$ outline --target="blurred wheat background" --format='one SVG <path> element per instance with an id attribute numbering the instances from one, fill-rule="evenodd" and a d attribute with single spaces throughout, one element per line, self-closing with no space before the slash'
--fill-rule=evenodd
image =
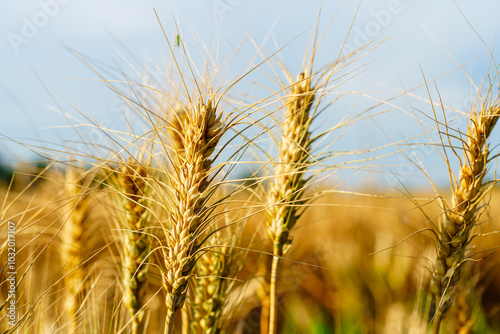
<path id="1" fill-rule="evenodd" d="M 6 98 L 2 101 L 0 192 L 0 333 L 500 333 L 499 213 L 497 181 L 499 78 L 494 45 L 495 25 L 488 19 L 498 5 L 458 3 L 417 5 L 394 0 L 369 3 L 255 3 L 225 0 L 187 4 L 121 4 L 114 13 L 104 4 L 89 3 L 102 27 L 90 23 L 84 35 L 92 36 L 106 30 L 114 46 L 112 63 L 103 54 L 90 55 L 103 41 L 94 36 L 96 44 L 88 49 L 63 28 L 77 26 L 81 2 L 49 0 L 25 7 L 20 26 L 13 15 L 5 20 L 8 53 L 0 56 L 9 74 L 21 63 L 20 78 L 38 77 L 40 91 L 29 81 L 0 87 Z M 38 44 L 63 51 L 68 64 L 52 59 L 58 70 L 23 72 Z M 83 80 L 65 80 L 64 88 L 53 88 L 55 76 L 73 76 Z M 427 43 L 409 28 L 420 18 Z M 457 48 L 449 40 L 459 39 L 476 53 Z M 15 5 L 4 5 L 3 15 L 23 11 Z M 12 256 L 15 252 L 15 290 L 12 294 Z M 40 107 L 37 95 L 44 94 L 44 113 L 34 114 Z M 123 28 L 117 36 L 111 28 L 116 24 Z M 87 72 L 69 70 L 76 64 Z M 431 44 L 439 53 L 427 54 Z M 74 17 L 74 25 L 60 21 Z M 144 42 L 148 33 L 154 47 Z M 437 14 L 452 13 L 445 19 Z"/>

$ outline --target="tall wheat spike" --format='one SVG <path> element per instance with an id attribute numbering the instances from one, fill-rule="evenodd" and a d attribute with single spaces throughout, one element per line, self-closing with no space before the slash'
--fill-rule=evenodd
<path id="1" fill-rule="evenodd" d="M 280 82 L 285 96 L 281 99 L 283 116 L 279 124 L 280 131 L 277 139 L 278 145 L 278 155 L 276 159 L 270 162 L 275 172 L 270 177 L 270 188 L 267 194 L 267 207 L 266 212 L 267 232 L 273 243 L 273 254 L 269 293 L 269 333 L 277 333 L 277 290 L 279 266 L 281 258 L 288 250 L 292 242 L 291 232 L 303 211 L 306 201 L 303 196 L 310 178 L 304 176 L 310 168 L 320 158 L 314 157 L 313 144 L 323 135 L 311 136 L 310 126 L 318 113 L 318 108 L 324 96 L 332 89 L 330 82 L 333 75 L 342 67 L 341 60 L 337 60 L 322 68 L 318 72 L 313 72 L 313 67 L 318 44 L 316 40 L 318 32 L 316 29 L 315 40 L 304 71 L 300 73 L 295 81 L 289 70 L 282 63 L 281 66 L 288 83 Z"/>
<path id="2" fill-rule="evenodd" d="M 273 243 L 273 257 L 271 273 L 270 290 L 269 333 L 276 333 L 277 327 L 277 283 L 278 269 L 281 257 L 288 249 L 292 241 L 289 233 L 296 223 L 298 218 L 298 210 L 302 204 L 300 199 L 304 189 L 304 183 L 303 176 L 307 169 L 310 156 L 310 133 L 309 129 L 312 119 L 309 114 L 314 100 L 314 90 L 311 86 L 311 74 L 300 73 L 296 82 L 292 82 L 284 102 L 284 118 L 281 124 L 281 140 L 278 145 L 279 153 L 278 162 L 274 164 L 275 176 L 272 180 L 267 200 L 269 206 L 267 213 L 268 234 Z"/>
<path id="3" fill-rule="evenodd" d="M 164 255 L 163 285 L 166 292 L 167 319 L 165 333 L 172 333 L 175 313 L 183 306 L 186 296 L 188 281 L 195 263 L 195 255 L 200 246 L 199 236 L 206 221 L 204 209 L 208 195 L 207 189 L 210 183 L 209 176 L 212 163 L 211 156 L 224 130 L 221 121 L 221 115 L 217 113 L 217 106 L 213 96 L 209 95 L 206 99 L 202 97 L 186 113 L 181 122 L 176 123 L 179 129 L 175 129 L 178 136 L 178 143 L 182 142 L 182 151 L 174 150 L 172 167 L 173 171 L 169 177 L 171 185 L 169 210 L 168 215 L 167 246 L 163 249 Z"/>
<path id="4" fill-rule="evenodd" d="M 66 273 L 64 279 L 66 294 L 65 311 L 69 319 L 68 328 L 69 332 L 76 333 L 78 329 L 78 311 L 81 305 L 85 291 L 85 279 L 87 275 L 84 261 L 85 247 L 85 237 L 86 221 L 89 210 L 88 183 L 82 175 L 82 170 L 72 167 L 68 167 L 65 173 L 65 194 L 70 200 L 66 206 L 69 213 L 61 232 L 61 237 L 63 241 L 61 256 L 66 269 Z"/>
<path id="5" fill-rule="evenodd" d="M 144 317 L 144 299 L 147 288 L 147 281 L 149 265 L 146 261 L 151 249 L 152 241 L 151 232 L 147 229 L 152 226 L 151 220 L 152 216 L 148 205 L 149 203 L 151 194 L 150 187 L 147 180 L 148 176 L 148 171 L 147 166 L 140 164 L 133 159 L 129 159 L 126 163 L 122 163 L 120 170 L 117 175 L 118 204 L 124 214 L 121 230 L 123 234 L 122 251 L 122 258 L 124 297 L 124 304 L 128 310 L 132 319 L 132 334 L 142 333 L 141 325 Z"/>
<path id="6" fill-rule="evenodd" d="M 460 168 L 458 181 L 453 184 L 452 206 L 445 209 L 444 218 L 439 224 L 437 256 L 431 281 L 431 289 L 436 299 L 436 313 L 434 318 L 433 333 L 439 333 L 440 325 L 444 317 L 452 304 L 458 285 L 462 268 L 467 260 L 466 249 L 470 242 L 473 235 L 471 232 L 476 225 L 481 214 L 484 210 L 477 206 L 491 188 L 491 182 L 485 182 L 484 178 L 486 174 L 489 160 L 489 148 L 488 139 L 500 115 L 500 105 L 496 102 L 489 106 L 481 104 L 478 112 L 475 107 L 469 117 L 466 138 L 462 140 L 463 148 L 463 157 L 460 161 Z"/>
<path id="7" fill-rule="evenodd" d="M 311 86 L 311 77 L 300 73 L 296 82 L 292 83 L 284 101 L 284 118 L 281 124 L 281 140 L 278 146 L 279 154 L 278 161 L 274 166 L 276 176 L 272 180 L 268 198 L 269 207 L 267 211 L 268 219 L 268 234 L 273 241 L 274 253 L 277 257 L 282 256 L 291 241 L 289 233 L 296 223 L 297 211 L 300 204 L 299 200 L 302 193 L 304 184 L 303 175 L 307 169 L 310 156 L 310 133 L 309 129 L 312 119 L 309 115 L 310 110 L 314 101 L 314 92 Z"/>

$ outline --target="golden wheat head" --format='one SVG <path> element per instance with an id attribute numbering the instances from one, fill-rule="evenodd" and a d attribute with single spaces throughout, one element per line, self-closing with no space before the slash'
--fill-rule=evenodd
<path id="1" fill-rule="evenodd" d="M 460 169 L 458 181 L 454 186 L 452 200 L 452 207 L 447 210 L 439 227 L 439 234 L 437 256 L 431 282 L 431 288 L 437 302 L 437 307 L 435 325 L 435 332 L 439 331 L 439 323 L 446 314 L 452 304 L 457 289 L 462 267 L 466 261 L 466 249 L 471 240 L 471 232 L 480 217 L 481 211 L 478 206 L 486 193 L 488 183 L 483 182 L 486 174 L 489 152 L 488 138 L 492 131 L 500 115 L 500 106 L 496 104 L 490 107 L 481 107 L 479 112 L 474 111 L 470 117 L 467 132 L 467 137 L 463 142 L 464 155 L 460 162 Z"/>
<path id="2" fill-rule="evenodd" d="M 182 128 L 176 130 L 178 143 L 182 142 L 182 148 L 174 158 L 173 171 L 170 177 L 172 185 L 172 201 L 168 216 L 167 246 L 164 250 L 165 268 L 163 274 L 163 285 L 167 295 L 166 299 L 168 327 L 172 330 L 174 314 L 184 305 L 189 278 L 195 262 L 194 255 L 199 247 L 198 237 L 204 221 L 204 205 L 207 195 L 206 191 L 209 185 L 209 175 L 212 163 L 211 156 L 223 132 L 220 116 L 217 112 L 215 102 L 212 97 L 205 101 L 202 97 L 185 118 L 183 123 L 174 123 Z"/>

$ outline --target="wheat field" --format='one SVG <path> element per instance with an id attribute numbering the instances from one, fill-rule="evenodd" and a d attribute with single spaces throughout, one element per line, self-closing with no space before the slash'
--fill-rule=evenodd
<path id="1" fill-rule="evenodd" d="M 0 182 L 0 333 L 451 333 L 500 333 L 500 258 L 496 250 L 500 242 L 500 191 L 496 189 L 497 143 L 492 136 L 500 111 L 497 93 L 499 78 L 494 59 L 482 82 L 476 84 L 474 102 L 461 113 L 462 127 L 456 127 L 444 103 L 430 94 L 420 98 L 426 101 L 428 114 L 414 113 L 416 125 L 429 140 L 422 144 L 409 137 L 382 147 L 344 148 L 341 138 L 367 119 L 378 126 L 377 115 L 364 111 L 356 113 L 336 107 L 338 100 L 354 92 L 343 91 L 343 84 L 364 70 L 363 57 L 378 47 L 373 42 L 347 54 L 336 53 L 325 63 L 319 63 L 315 57 L 325 34 L 317 25 L 304 49 L 302 68 L 291 70 L 279 55 L 281 48 L 266 50 L 249 37 L 256 51 L 247 57 L 249 67 L 234 77 L 219 79 L 224 69 L 207 48 L 201 65 L 189 55 L 194 48 L 178 36 L 175 42 L 164 35 L 170 63 L 167 69 L 157 67 L 164 81 L 108 80 L 105 75 L 86 63 L 104 85 L 125 101 L 134 112 L 128 116 L 129 128 L 116 130 L 89 120 L 106 140 L 94 143 L 82 134 L 77 147 L 31 147 L 45 158 L 37 164 L 19 165 Z M 350 170 L 357 174 L 384 169 L 383 157 L 398 155 L 416 169 L 428 187 L 405 186 L 403 174 L 392 175 L 402 180 L 395 189 L 363 184 L 350 188 L 341 171 Z M 449 180 L 436 180 L 417 157 L 411 156 L 411 147 L 430 146 L 449 174 Z M 265 75 L 272 84 L 254 92 L 239 91 L 238 86 L 256 74 Z M 332 110 L 339 114 L 337 123 L 327 130 L 316 126 Z M 373 101 L 393 109 L 391 101 Z M 423 85 L 429 92 L 433 89 L 424 76 Z M 384 166 L 388 175 L 395 166 Z M 128 86 L 133 94 L 126 94 L 123 89 Z"/>

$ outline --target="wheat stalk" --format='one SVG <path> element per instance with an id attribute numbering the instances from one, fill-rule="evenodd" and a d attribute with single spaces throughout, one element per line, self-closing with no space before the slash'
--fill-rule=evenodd
<path id="1" fill-rule="evenodd" d="M 460 169 L 458 181 L 454 183 L 452 199 L 452 207 L 445 211 L 444 218 L 439 224 L 437 257 L 434 266 L 431 282 L 431 289 L 436 299 L 437 303 L 433 329 L 434 333 L 439 333 L 440 324 L 453 302 L 453 298 L 457 289 L 462 267 L 466 261 L 466 249 L 472 238 L 471 231 L 476 225 L 483 210 L 477 207 L 489 189 L 487 186 L 491 184 L 483 181 L 486 174 L 489 154 L 489 146 L 487 141 L 500 115 L 500 106 L 496 103 L 489 107 L 482 105 L 478 113 L 475 108 L 469 118 L 466 139 L 462 140 L 464 152 L 463 157 L 460 161 Z"/>
<path id="2" fill-rule="evenodd" d="M 122 267 L 124 294 L 124 305 L 128 310 L 132 319 L 132 333 L 134 334 L 142 332 L 141 326 L 144 315 L 144 298 L 147 288 L 147 280 L 149 267 L 146 261 L 151 249 L 152 238 L 150 232 L 146 230 L 151 226 L 151 215 L 148 206 L 151 191 L 147 181 L 147 167 L 138 163 L 134 159 L 129 159 L 127 163 L 122 163 L 120 170 L 117 175 L 116 189 L 119 193 L 118 201 L 118 205 L 124 213 L 123 223 L 120 230 L 122 231 L 124 240 L 122 244 Z"/>

